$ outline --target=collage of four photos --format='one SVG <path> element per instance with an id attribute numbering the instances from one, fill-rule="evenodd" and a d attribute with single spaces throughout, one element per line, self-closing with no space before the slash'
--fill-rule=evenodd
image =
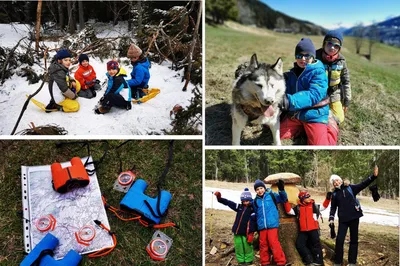
<path id="1" fill-rule="evenodd" d="M 380 266 L 399 265 L 400 97 L 400 4 L 392 0 L 382 3 L 374 0 L 322 3 L 318 1 L 231 0 L 147 1 L 38 1 L 0 1 L 0 197 L 0 265 L 42 266 L 61 265 L 123 265 L 226 266 L 233 265 Z"/>

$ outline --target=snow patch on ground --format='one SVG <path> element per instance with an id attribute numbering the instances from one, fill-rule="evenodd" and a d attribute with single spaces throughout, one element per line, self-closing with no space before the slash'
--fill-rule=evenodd
<path id="1" fill-rule="evenodd" d="M 222 210 L 231 210 L 230 208 L 218 202 L 213 194 L 215 192 L 220 190 L 222 197 L 237 203 L 240 203 L 240 196 L 243 191 L 238 191 L 234 190 L 224 189 L 209 187 L 204 187 L 203 194 L 203 204 L 205 208 L 210 208 Z M 385 210 L 374 208 L 370 208 L 362 207 L 364 216 L 360 218 L 360 223 L 370 223 L 383 225 L 394 226 L 399 226 L 399 213 L 392 213 Z M 330 209 L 330 205 L 328 208 L 321 212 L 323 218 L 327 221 L 329 217 Z M 256 194 L 257 193 L 251 192 L 253 198 L 255 198 Z M 335 220 L 338 221 L 337 212 L 336 213 Z"/>
<path id="2" fill-rule="evenodd" d="M 111 112 L 104 115 L 98 115 L 94 113 L 94 108 L 106 90 L 106 82 L 101 91 L 97 91 L 97 96 L 91 99 L 79 98 L 80 110 L 75 113 L 65 113 L 61 112 L 45 113 L 30 102 L 21 120 L 16 132 L 27 129 L 31 121 L 37 126 L 55 124 L 66 129 L 69 135 L 131 135 L 154 134 L 163 134 L 162 129 L 171 130 L 170 110 L 177 104 L 185 108 L 190 104 L 190 100 L 193 96 L 192 91 L 194 85 L 190 83 L 186 92 L 181 91 L 185 83 L 181 81 L 183 74 L 183 70 L 177 72 L 170 69 L 171 63 L 166 61 L 161 64 L 152 63 L 150 70 L 151 77 L 149 83 L 149 88 L 159 88 L 161 92 L 154 98 L 140 105 L 134 104 L 129 111 L 116 108 L 112 108 Z M 29 85 L 27 79 L 14 75 L 0 87 L 0 134 L 5 135 L 11 134 L 26 99 L 26 95 L 34 93 L 39 87 L 41 82 Z M 1 46 L 14 47 L 17 41 L 29 32 L 25 25 L 16 24 L 17 32 L 8 24 L 0 24 Z M 106 62 L 112 58 L 102 61 L 98 58 L 89 56 L 89 60 L 97 74 L 97 78 L 103 83 L 106 79 Z M 34 98 L 46 104 L 51 100 L 48 89 L 48 83 L 45 83 L 42 89 Z M 120 64 L 127 71 L 129 79 L 132 68 L 129 62 L 128 58 L 121 58 Z M 42 58 L 41 67 L 35 64 L 32 68 L 39 75 L 44 73 L 44 62 Z M 108 37 L 115 33 L 107 33 L 108 30 L 99 28 L 99 32 Z M 73 76 L 79 65 L 74 65 L 70 69 Z M 45 42 L 47 46 L 53 45 L 57 42 Z M 52 58 L 56 52 L 51 52 L 48 58 Z M 115 27 L 119 30 L 126 26 L 121 23 L 121 28 Z M 50 60 L 46 63 L 49 67 Z"/>

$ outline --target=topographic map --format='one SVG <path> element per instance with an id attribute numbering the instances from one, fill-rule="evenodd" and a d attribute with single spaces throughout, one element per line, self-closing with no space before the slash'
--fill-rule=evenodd
<path id="1" fill-rule="evenodd" d="M 78 188 L 64 194 L 60 194 L 52 189 L 52 178 L 50 165 L 44 166 L 22 166 L 21 170 L 22 192 L 24 220 L 23 224 L 24 230 L 24 237 L 25 251 L 29 253 L 40 241 L 47 233 L 51 233 L 59 239 L 59 244 L 54 251 L 54 259 L 61 259 L 72 249 L 81 254 L 90 253 L 104 248 L 113 246 L 113 242 L 111 236 L 104 230 L 95 224 L 93 220 L 100 220 L 106 227 L 110 228 L 106 213 L 102 202 L 100 190 L 96 174 L 89 176 L 90 184 L 83 188 Z M 78 243 L 75 234 L 85 227 L 95 229 L 95 237 L 90 241 L 88 246 Z M 55 218 L 55 223 L 54 230 L 49 230 L 42 233 L 37 227 L 38 219 L 51 215 Z M 69 161 L 61 164 L 63 167 L 70 166 Z M 87 169 L 93 169 L 93 165 L 86 166 Z M 81 159 L 84 164 L 86 161 L 87 157 Z M 93 159 L 89 157 L 89 163 Z"/>

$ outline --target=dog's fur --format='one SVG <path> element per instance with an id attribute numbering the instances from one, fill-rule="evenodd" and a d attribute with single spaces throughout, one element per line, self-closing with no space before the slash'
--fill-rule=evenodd
<path id="1" fill-rule="evenodd" d="M 267 124 L 271 129 L 273 136 L 273 141 L 275 145 L 281 145 L 280 138 L 280 117 L 281 111 L 278 106 L 285 92 L 285 83 L 283 75 L 283 63 L 280 57 L 274 65 L 258 63 L 256 54 L 253 54 L 250 61 L 249 65 L 244 64 L 239 66 L 235 73 L 235 80 L 232 93 L 232 145 L 240 145 L 241 134 L 248 121 L 254 121 L 260 124 Z"/>

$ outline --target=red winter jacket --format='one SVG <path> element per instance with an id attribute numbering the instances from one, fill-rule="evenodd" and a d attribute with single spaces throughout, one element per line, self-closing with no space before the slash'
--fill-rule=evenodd
<path id="1" fill-rule="evenodd" d="M 80 63 L 78 70 L 76 71 L 74 76 L 77 81 L 81 84 L 81 89 L 85 90 L 94 85 L 95 83 L 96 77 L 96 73 L 92 66 L 90 65 L 86 66 L 88 67 L 83 67 Z"/>

